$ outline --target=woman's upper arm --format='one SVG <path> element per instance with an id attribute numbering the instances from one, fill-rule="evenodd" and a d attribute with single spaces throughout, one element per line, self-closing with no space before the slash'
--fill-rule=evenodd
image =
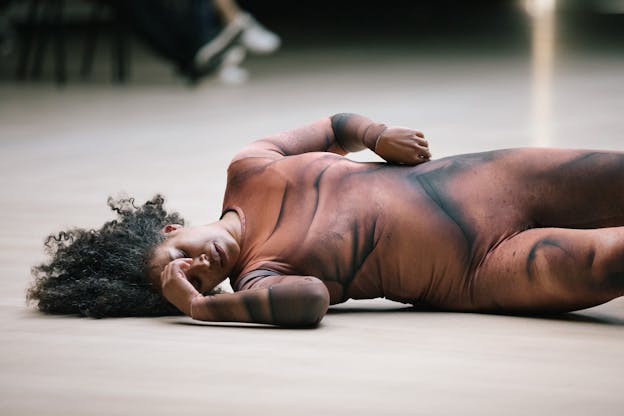
<path id="1" fill-rule="evenodd" d="M 339 113 L 304 126 L 277 134 L 257 141 L 248 146 L 237 155 L 232 162 L 249 157 L 261 157 L 274 159 L 286 156 L 314 152 L 330 152 L 342 155 L 368 148 L 374 151 L 380 135 L 387 127 L 383 124 L 376 123 L 364 116 L 350 113 Z"/>
<path id="2" fill-rule="evenodd" d="M 342 155 L 347 153 L 335 139 L 330 118 L 324 118 L 310 124 L 294 129 L 282 132 L 256 141 L 250 144 L 240 151 L 231 162 L 250 157 L 258 157 L 275 159 L 287 156 L 312 152 L 330 152 Z"/>

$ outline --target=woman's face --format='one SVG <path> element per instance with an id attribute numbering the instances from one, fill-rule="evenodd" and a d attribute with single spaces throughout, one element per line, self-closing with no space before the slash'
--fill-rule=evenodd
<path id="1" fill-rule="evenodd" d="M 186 271 L 186 276 L 189 281 L 201 294 L 211 290 L 228 276 L 237 260 L 240 250 L 239 245 L 232 235 L 222 226 L 218 222 L 208 225 L 193 227 L 185 227 L 175 224 L 166 225 L 162 231 L 166 235 L 166 239 L 155 248 L 149 267 L 149 277 L 153 284 L 160 289 L 160 275 L 166 265 L 173 260 L 180 258 L 188 258 L 192 259 L 191 267 Z"/>

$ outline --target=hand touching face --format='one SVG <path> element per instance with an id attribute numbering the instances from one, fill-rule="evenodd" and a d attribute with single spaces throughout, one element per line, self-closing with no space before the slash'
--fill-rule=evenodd
<path id="1" fill-rule="evenodd" d="M 175 278 L 182 278 L 198 292 L 203 293 L 211 290 L 228 276 L 235 262 L 239 252 L 239 246 L 230 234 L 217 224 L 213 223 L 205 226 L 193 227 L 184 227 L 177 225 L 167 225 L 162 232 L 167 236 L 165 240 L 155 248 L 150 265 L 152 282 L 164 291 L 165 281 L 171 281 Z"/>
<path id="2" fill-rule="evenodd" d="M 180 258 L 172 261 L 165 266 L 160 276 L 160 286 L 163 296 L 182 311 L 186 313 L 186 305 L 190 305 L 190 301 L 196 296 L 200 295 L 196 288 L 190 283 L 185 273 L 189 270 L 192 259 L 184 258 Z"/>
<path id="3" fill-rule="evenodd" d="M 431 154 L 428 147 L 428 143 L 422 132 L 405 128 L 395 127 L 393 128 L 388 128 L 381 133 L 377 140 L 375 148 L 375 153 L 390 163 L 413 165 L 419 164 L 430 160 Z"/>

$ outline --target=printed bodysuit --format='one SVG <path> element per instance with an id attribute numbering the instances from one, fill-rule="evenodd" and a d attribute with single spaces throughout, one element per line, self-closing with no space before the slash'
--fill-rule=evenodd
<path id="1" fill-rule="evenodd" d="M 329 291 L 331 304 L 350 299 L 385 297 L 392 300 L 454 310 L 529 310 L 537 308 L 565 309 L 586 302 L 568 282 L 545 281 L 543 271 L 567 277 L 548 265 L 569 266 L 580 273 L 579 258 L 590 255 L 600 236 L 580 233 L 592 228 L 621 226 L 624 222 L 624 203 L 614 203 L 613 192 L 624 184 L 624 157 L 621 153 L 547 149 L 512 149 L 453 156 L 413 166 L 356 162 L 331 152 L 302 152 L 288 155 L 276 140 L 267 140 L 239 154 L 229 167 L 223 212 L 236 211 L 241 219 L 243 233 L 240 256 L 229 278 L 235 291 L 262 287 L 264 278 L 274 274 L 313 276 L 323 281 Z M 592 246 L 585 247 L 581 241 L 592 242 Z"/>

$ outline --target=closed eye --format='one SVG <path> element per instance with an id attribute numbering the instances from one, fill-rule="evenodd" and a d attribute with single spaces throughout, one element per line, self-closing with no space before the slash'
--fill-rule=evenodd
<path id="1" fill-rule="evenodd" d="M 187 258 L 189 257 L 185 251 L 178 249 L 172 249 L 169 251 L 169 255 L 170 261 L 181 258 Z"/>

